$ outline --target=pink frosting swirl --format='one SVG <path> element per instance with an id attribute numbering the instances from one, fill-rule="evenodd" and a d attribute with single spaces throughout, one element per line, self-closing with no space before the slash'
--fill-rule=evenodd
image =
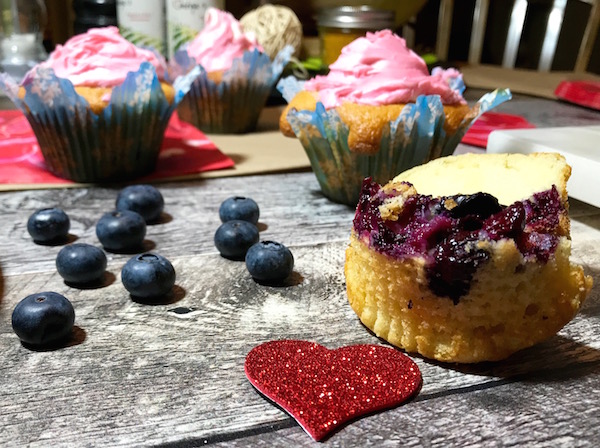
<path id="1" fill-rule="evenodd" d="M 122 84 L 129 72 L 135 72 L 140 68 L 140 64 L 145 61 L 150 62 L 155 68 L 159 79 L 164 80 L 166 65 L 164 59 L 151 51 L 137 47 L 120 35 L 117 27 L 112 26 L 103 28 L 95 28 L 71 38 L 63 45 L 57 45 L 46 61 L 42 62 L 39 66 L 52 68 L 58 77 L 68 79 L 76 86 L 103 87 L 112 87 Z"/>
<path id="2" fill-rule="evenodd" d="M 406 41 L 389 30 L 382 30 L 357 39 L 342 49 L 341 55 L 330 67 L 330 72 L 325 76 L 317 76 L 305 83 L 305 89 L 318 92 L 320 100 L 327 109 L 336 107 L 345 102 L 373 105 L 400 104 L 414 102 L 419 95 L 440 95 L 443 104 L 465 104 L 465 101 L 459 92 L 451 88 L 448 83 L 448 78 L 462 75 L 455 69 L 437 70 L 431 76 L 423 59 L 406 47 Z"/>
<path id="3" fill-rule="evenodd" d="M 208 72 L 226 70 L 230 68 L 234 59 L 241 57 L 246 50 L 251 50 L 255 48 L 262 50 L 253 32 L 243 33 L 240 24 L 230 13 L 214 8 L 208 8 L 205 14 L 205 19 L 204 27 L 193 40 L 189 42 L 186 48 L 189 56 L 193 58 Z"/>

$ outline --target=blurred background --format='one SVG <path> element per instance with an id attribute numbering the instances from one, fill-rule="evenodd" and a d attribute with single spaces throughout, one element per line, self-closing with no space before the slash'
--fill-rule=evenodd
<path id="1" fill-rule="evenodd" d="M 331 0 L 287 0 L 274 2 L 237 0 L 223 0 L 215 3 L 225 8 L 239 19 L 246 13 L 266 3 L 284 5 L 292 9 L 301 22 L 304 38 L 303 50 L 300 59 L 319 55 L 319 47 L 317 17 L 321 9 L 344 5 L 367 5 L 394 11 L 395 18 L 394 25 L 395 31 L 407 38 L 408 43 L 421 55 L 430 55 L 442 63 L 454 64 L 468 61 L 474 22 L 481 4 L 478 0 L 380 0 L 369 1 Z M 46 52 L 52 51 L 56 44 L 64 43 L 70 36 L 95 26 L 117 25 L 117 3 L 131 5 L 134 0 L 0 0 L 2 11 L 1 30 L 4 41 L 2 51 L 10 51 L 11 42 L 5 42 L 14 30 L 15 23 L 36 19 L 34 11 L 39 5 L 43 10 L 39 32 Z M 598 7 L 596 0 L 529 0 L 521 25 L 519 42 L 514 67 L 528 69 L 538 69 L 547 25 L 557 4 L 564 4 L 563 18 L 550 70 L 570 71 L 574 69 L 578 53 L 586 28 L 585 24 Z M 481 20 L 485 22 L 480 44 L 480 63 L 502 65 L 514 4 L 521 0 L 489 0 L 486 4 L 485 16 Z M 595 34 L 585 71 L 600 74 L 600 34 Z M 15 20 L 15 3 L 21 11 L 19 20 Z M 20 27 L 27 29 L 31 25 L 23 22 Z"/>

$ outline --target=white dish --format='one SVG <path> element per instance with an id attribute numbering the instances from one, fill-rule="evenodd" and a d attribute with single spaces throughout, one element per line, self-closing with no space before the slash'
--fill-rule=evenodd
<path id="1" fill-rule="evenodd" d="M 488 138 L 487 153 L 522 153 L 526 154 L 534 152 L 556 152 L 562 154 L 572 169 L 572 174 L 567 187 L 570 196 L 600 208 L 600 126 L 584 126 L 580 127 L 567 127 L 493 131 Z"/>

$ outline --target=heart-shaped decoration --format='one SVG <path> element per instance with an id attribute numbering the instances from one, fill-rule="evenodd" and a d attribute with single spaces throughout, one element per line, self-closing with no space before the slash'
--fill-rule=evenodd
<path id="1" fill-rule="evenodd" d="M 346 422 L 366 414 L 396 406 L 414 395 L 420 388 L 422 380 L 418 366 L 408 357 L 396 349 L 377 345 L 354 345 L 331 350 L 314 342 L 294 340 L 270 341 L 255 347 L 248 353 L 245 363 L 245 374 L 254 387 L 289 413 L 314 440 L 319 441 Z"/>

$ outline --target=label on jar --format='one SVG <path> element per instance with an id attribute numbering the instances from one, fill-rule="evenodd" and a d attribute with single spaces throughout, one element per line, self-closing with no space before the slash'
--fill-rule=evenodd
<path id="1" fill-rule="evenodd" d="M 167 32 L 168 52 L 170 58 L 184 44 L 194 38 L 199 31 L 201 31 L 204 25 L 204 17 L 206 10 L 210 7 L 224 9 L 225 5 L 225 0 L 166 0 Z"/>
<path id="2" fill-rule="evenodd" d="M 165 56 L 167 56 L 165 18 L 165 5 L 164 0 L 118 0 L 117 5 L 117 19 L 120 32 L 122 36 L 138 46 L 151 47 L 155 49 Z"/>

